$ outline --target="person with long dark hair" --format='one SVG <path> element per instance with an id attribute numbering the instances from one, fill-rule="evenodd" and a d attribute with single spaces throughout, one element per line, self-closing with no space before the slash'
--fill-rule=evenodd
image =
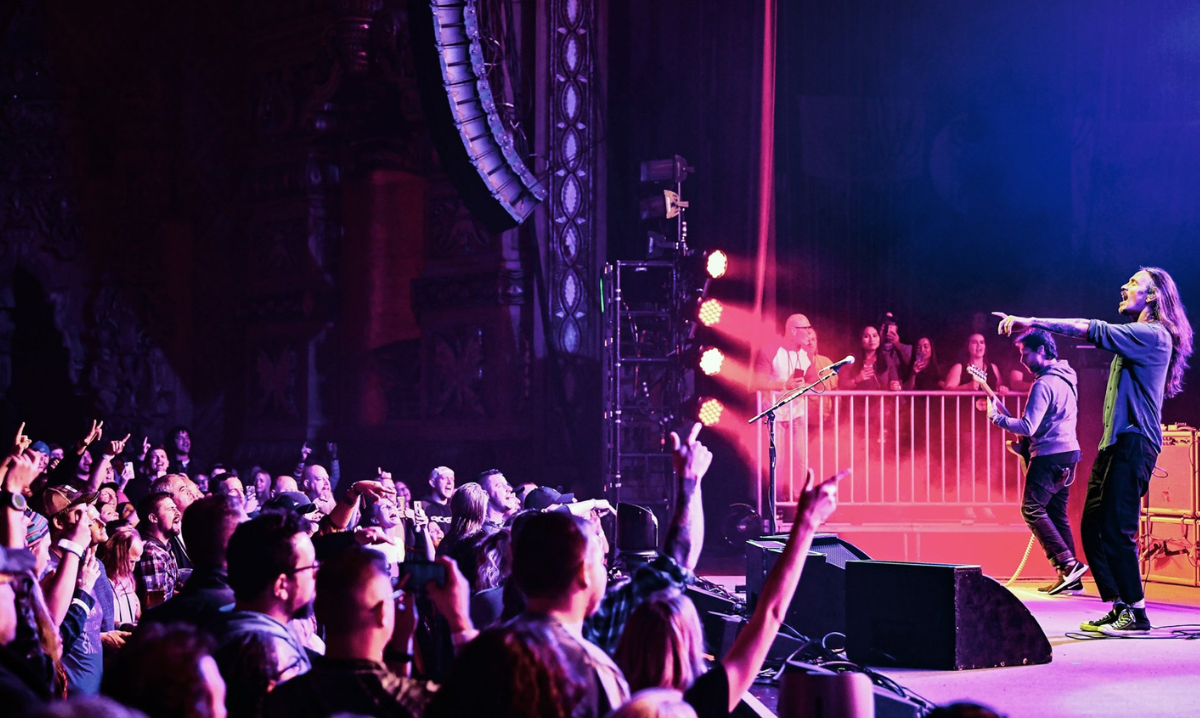
<path id="1" fill-rule="evenodd" d="M 967 371 L 968 367 L 973 367 L 985 373 L 988 386 L 1001 395 L 1008 393 L 1008 388 L 1001 383 L 1001 375 L 998 367 L 987 355 L 987 344 L 986 339 L 982 334 L 974 333 L 969 336 L 966 345 L 966 354 L 963 360 L 953 365 L 947 373 L 944 384 L 944 389 L 948 391 L 960 391 L 974 389 L 975 385 L 972 377 Z"/>
<path id="2" fill-rule="evenodd" d="M 942 389 L 944 385 L 942 373 L 931 340 L 927 337 L 920 337 L 916 343 L 909 369 L 908 378 L 905 385 L 905 389 L 920 391 L 936 391 Z"/>
<path id="3" fill-rule="evenodd" d="M 1119 312 L 1135 321 L 1125 324 L 1111 324 L 1098 320 L 1019 317 L 997 312 L 1000 334 L 1009 335 L 1037 328 L 1085 340 L 1116 355 L 1111 364 L 1104 406 L 1102 439 L 1089 481 L 1081 528 L 1084 549 L 1102 600 L 1112 603 L 1112 609 L 1102 617 L 1081 623 L 1082 630 L 1118 635 L 1137 635 L 1153 628 L 1146 613 L 1141 577 L 1137 539 L 1141 500 L 1145 494 L 1162 445 L 1161 416 L 1163 397 L 1173 397 L 1183 390 L 1183 375 L 1193 350 L 1193 333 L 1175 283 L 1167 272 L 1157 267 L 1141 267 L 1120 290 Z"/>
<path id="4" fill-rule="evenodd" d="M 860 346 L 854 353 L 855 361 L 850 371 L 842 375 L 840 389 L 878 390 L 887 388 L 887 366 L 886 361 L 880 349 L 881 338 L 878 330 L 873 325 L 867 325 L 862 329 Z"/>

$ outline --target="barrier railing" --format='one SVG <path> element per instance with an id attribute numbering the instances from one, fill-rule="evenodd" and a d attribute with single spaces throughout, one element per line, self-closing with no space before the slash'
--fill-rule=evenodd
<path id="1" fill-rule="evenodd" d="M 902 391 L 829 391 L 797 400 L 798 408 L 783 408 L 776 421 L 777 469 L 777 507 L 792 506 L 808 465 L 822 478 L 848 466 L 854 471 L 840 486 L 839 503 L 855 506 L 902 507 L 969 507 L 1020 503 L 1024 482 L 1019 460 L 1005 449 L 1005 440 L 1015 438 L 987 422 L 985 397 L 981 392 L 957 391 L 924 392 Z M 766 423 L 758 430 L 759 514 L 764 515 L 768 453 Z M 1027 396 L 1012 393 L 1001 399 L 1009 411 L 1019 417 Z M 758 412 L 771 405 L 780 393 L 758 392 Z"/>

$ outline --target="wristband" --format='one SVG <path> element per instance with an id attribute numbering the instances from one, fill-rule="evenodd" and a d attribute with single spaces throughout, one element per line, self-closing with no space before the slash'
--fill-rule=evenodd
<path id="1" fill-rule="evenodd" d="M 75 555 L 82 560 L 84 553 L 84 547 L 66 538 L 60 538 L 56 545 L 62 550 Z"/>

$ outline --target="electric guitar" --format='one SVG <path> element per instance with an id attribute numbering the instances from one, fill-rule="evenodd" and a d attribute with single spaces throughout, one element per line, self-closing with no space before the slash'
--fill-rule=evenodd
<path id="1" fill-rule="evenodd" d="M 1011 419 L 1011 414 L 999 399 L 987 382 L 987 371 L 968 365 L 967 370 L 976 384 L 988 395 L 989 399 L 995 401 L 998 411 Z M 1007 450 L 1020 458 L 1023 473 L 1027 473 L 1031 457 L 1030 453 L 1031 439 L 1027 437 L 1020 437 L 1014 440 L 1009 440 L 1005 442 Z"/>

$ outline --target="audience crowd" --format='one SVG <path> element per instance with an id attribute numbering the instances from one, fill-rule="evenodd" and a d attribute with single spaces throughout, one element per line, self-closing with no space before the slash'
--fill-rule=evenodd
<path id="1" fill-rule="evenodd" d="M 998 360 L 989 355 L 986 335 L 980 331 L 967 334 L 964 343 L 950 352 L 951 362 L 944 361 L 935 350 L 932 337 L 920 334 L 914 343 L 903 342 L 898 321 L 891 313 L 886 313 L 878 325 L 865 325 L 856 338 L 857 345 L 850 353 L 854 358 L 854 363 L 842 369 L 836 377 L 829 380 L 827 388 L 846 390 L 905 391 L 971 391 L 978 387 L 969 370 L 972 366 L 996 393 L 1003 395 L 1011 391 L 1028 392 L 1032 383 L 1032 375 L 1017 361 L 1015 352 Z M 759 353 L 755 369 L 761 389 L 788 389 L 818 380 L 821 370 L 834 362 L 819 348 L 817 331 L 805 315 L 797 314 L 788 318 L 780 345 Z"/>
<path id="2" fill-rule="evenodd" d="M 791 539 L 770 574 L 747 626 L 719 662 L 706 662 L 699 615 L 685 593 L 700 555 L 704 523 L 701 486 L 712 459 L 695 426 L 685 438 L 672 433 L 678 498 L 660 551 L 651 559 L 614 568 L 604 518 L 615 511 L 604 499 L 578 500 L 547 486 L 511 481 L 497 469 L 458 485 L 452 468 L 432 468 L 424 500 L 413 502 L 408 487 L 381 469 L 368 478 L 342 477 L 335 443 L 318 456 L 306 443 L 293 470 L 276 475 L 257 465 L 242 473 L 227 465 L 198 466 L 186 427 L 174 428 L 163 445 L 106 437 L 103 422 L 97 422 L 68 449 L 28 438 L 23 424 L 0 465 L 0 704 L 6 717 L 88 715 L 169 718 L 388 716 L 443 718 L 489 716 L 728 716 L 758 676 L 795 591 L 814 535 L 836 507 L 838 476 L 809 482 L 798 498 Z"/>

